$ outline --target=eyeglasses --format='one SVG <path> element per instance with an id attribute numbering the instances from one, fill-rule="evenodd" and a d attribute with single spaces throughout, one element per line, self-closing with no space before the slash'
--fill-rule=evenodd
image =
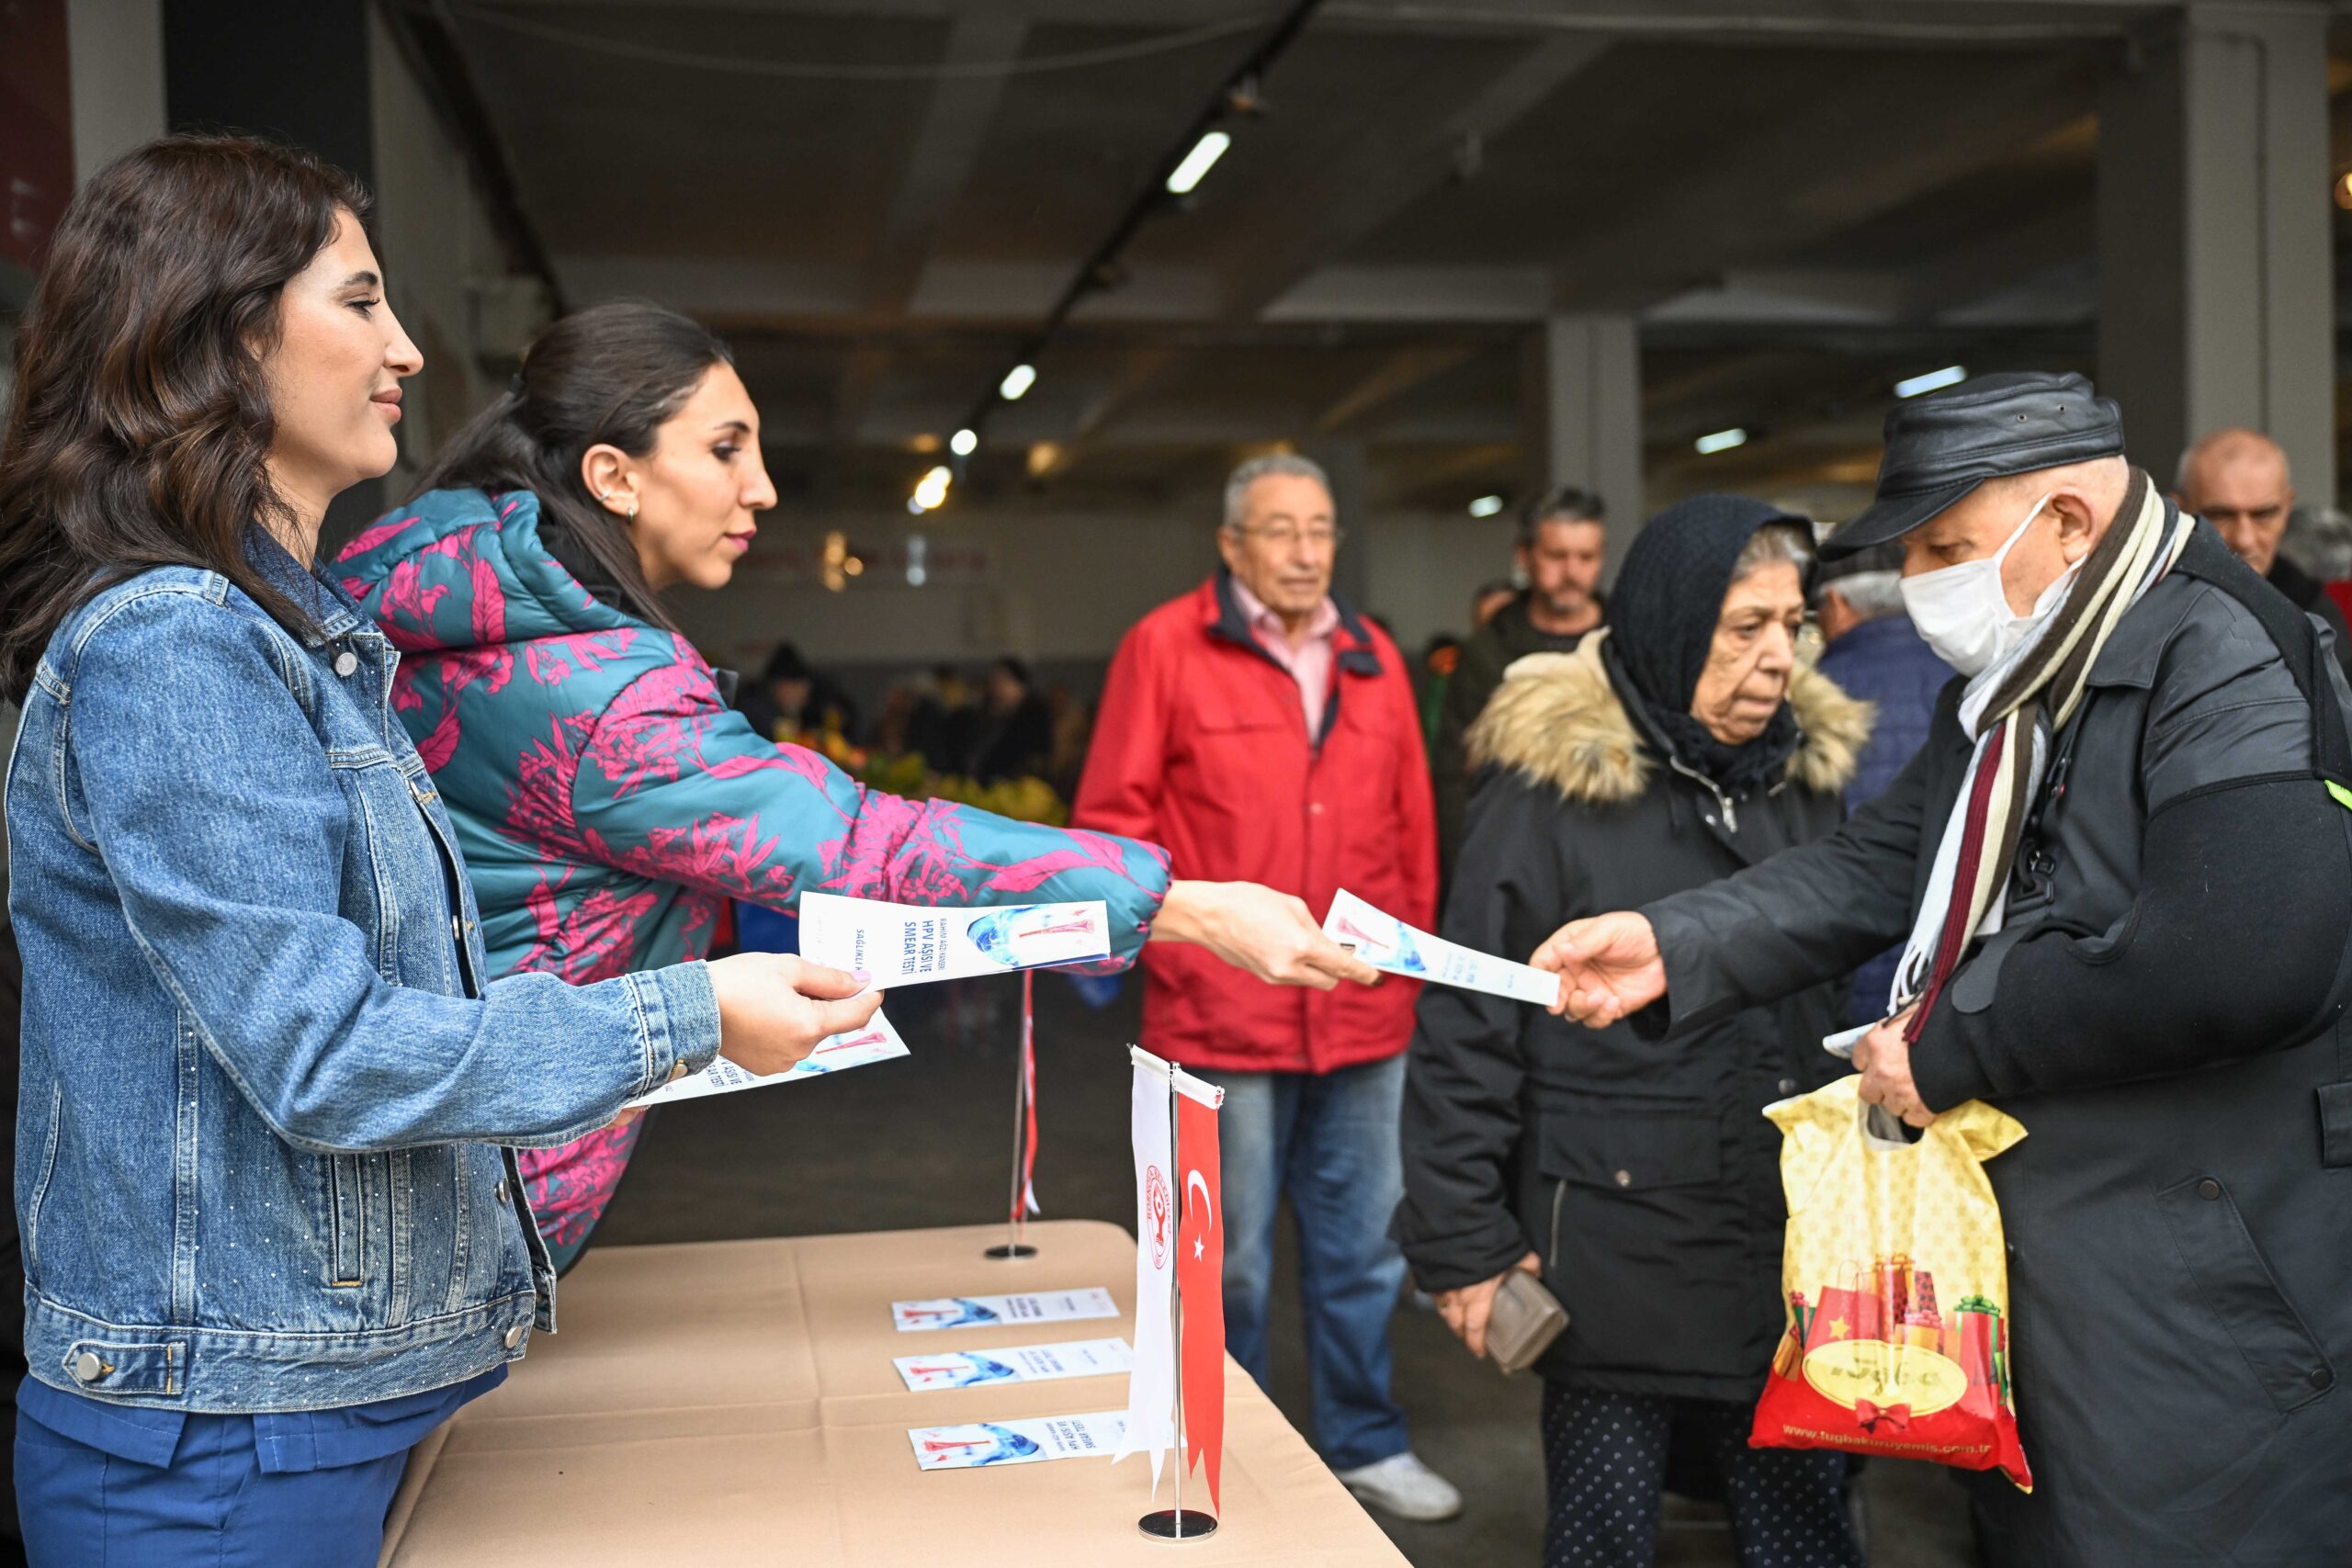
<path id="1" fill-rule="evenodd" d="M 1244 536 L 1262 539 L 1279 547 L 1294 547 L 1302 542 L 1319 548 L 1337 547 L 1345 538 L 1345 530 L 1336 526 L 1310 526 L 1303 529 L 1295 525 L 1273 525 L 1255 527 L 1236 527 L 1234 531 Z"/>

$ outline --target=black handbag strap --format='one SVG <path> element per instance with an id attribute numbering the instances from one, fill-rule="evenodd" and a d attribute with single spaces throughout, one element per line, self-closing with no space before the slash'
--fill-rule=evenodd
<path id="1" fill-rule="evenodd" d="M 2263 626 L 2312 711 L 2314 774 L 2336 788 L 2338 800 L 2352 807 L 2352 738 L 2327 669 L 2332 660 L 2312 618 L 2236 557 L 2210 525 L 2199 522 L 2172 570 L 2221 590 L 2237 601 Z"/>

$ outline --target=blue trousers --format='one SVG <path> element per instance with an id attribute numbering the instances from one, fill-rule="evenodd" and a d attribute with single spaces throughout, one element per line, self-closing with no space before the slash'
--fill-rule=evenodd
<path id="1" fill-rule="evenodd" d="M 188 1416 L 170 1465 L 158 1467 L 119 1458 L 55 1432 L 20 1411 L 16 1443 L 17 1496 L 29 1562 L 39 1568 L 375 1568 L 382 1545 L 383 1520 L 407 1465 L 407 1451 L 341 1468 L 265 1473 L 258 1464 L 252 1416 Z"/>
<path id="2" fill-rule="evenodd" d="M 1409 1447 L 1405 1415 L 1391 1396 L 1390 1325 L 1407 1268 L 1387 1230 L 1402 1191 L 1398 1124 L 1405 1060 L 1402 1055 L 1328 1074 L 1199 1072 L 1227 1090 L 1219 1120 L 1226 1224 L 1225 1309 L 1227 1349 L 1263 1388 L 1269 1382 L 1268 1320 L 1277 1212 L 1286 1193 L 1296 1221 L 1315 1440 L 1329 1466 L 1344 1472 L 1388 1458 Z"/>

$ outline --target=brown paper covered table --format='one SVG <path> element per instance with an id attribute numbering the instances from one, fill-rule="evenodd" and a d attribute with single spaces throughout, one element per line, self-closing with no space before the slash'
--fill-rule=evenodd
<path id="1" fill-rule="evenodd" d="M 1135 1523 L 1152 1505 L 1148 1461 L 1077 1459 L 971 1471 L 919 1472 L 906 1432 L 910 1427 L 1125 1409 L 1125 1375 L 910 1393 L 891 1364 L 896 1356 L 1133 1335 L 1134 1242 L 1124 1229 L 1098 1222 L 1051 1222 L 1030 1227 L 1038 1258 L 1006 1263 L 981 1255 L 1004 1232 L 994 1227 L 594 1249 L 560 1288 L 560 1335 L 537 1337 L 504 1387 L 471 1404 L 418 1448 L 389 1519 L 382 1568 L 469 1568 L 545 1562 L 577 1568 L 663 1563 L 1053 1568 L 1127 1563 L 1394 1568 L 1405 1560 L 1250 1380 L 1228 1357 L 1222 1528 L 1206 1540 L 1174 1545 L 1144 1539 Z M 1124 1318 L 897 1333 L 888 1308 L 894 1300 L 1107 1286 Z M 1206 1506 L 1205 1484 L 1189 1477 L 1186 1504 Z M 1158 1506 L 1171 1497 L 1164 1472 Z"/>

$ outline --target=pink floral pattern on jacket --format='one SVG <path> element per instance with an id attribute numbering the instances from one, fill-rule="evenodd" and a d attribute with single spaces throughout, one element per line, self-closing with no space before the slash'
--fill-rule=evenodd
<path id="1" fill-rule="evenodd" d="M 948 803 L 910 800 L 865 789 L 813 751 L 769 743 L 723 701 L 712 669 L 690 645 L 605 603 L 572 577 L 541 543 L 537 501 L 528 492 L 435 491 L 364 529 L 339 556 L 340 578 L 401 651 L 391 705 L 433 773 L 458 827 L 494 971 L 546 970 L 579 984 L 704 956 L 727 898 L 787 908 L 804 888 L 930 905 L 1102 898 L 1111 908 L 1118 965 L 1133 961 L 1168 886 L 1166 854 L 1135 840 L 1023 824 Z M 638 1136 L 636 1123 L 521 1157 L 542 1232 L 561 1262 L 577 1254 L 616 1188 Z"/>

